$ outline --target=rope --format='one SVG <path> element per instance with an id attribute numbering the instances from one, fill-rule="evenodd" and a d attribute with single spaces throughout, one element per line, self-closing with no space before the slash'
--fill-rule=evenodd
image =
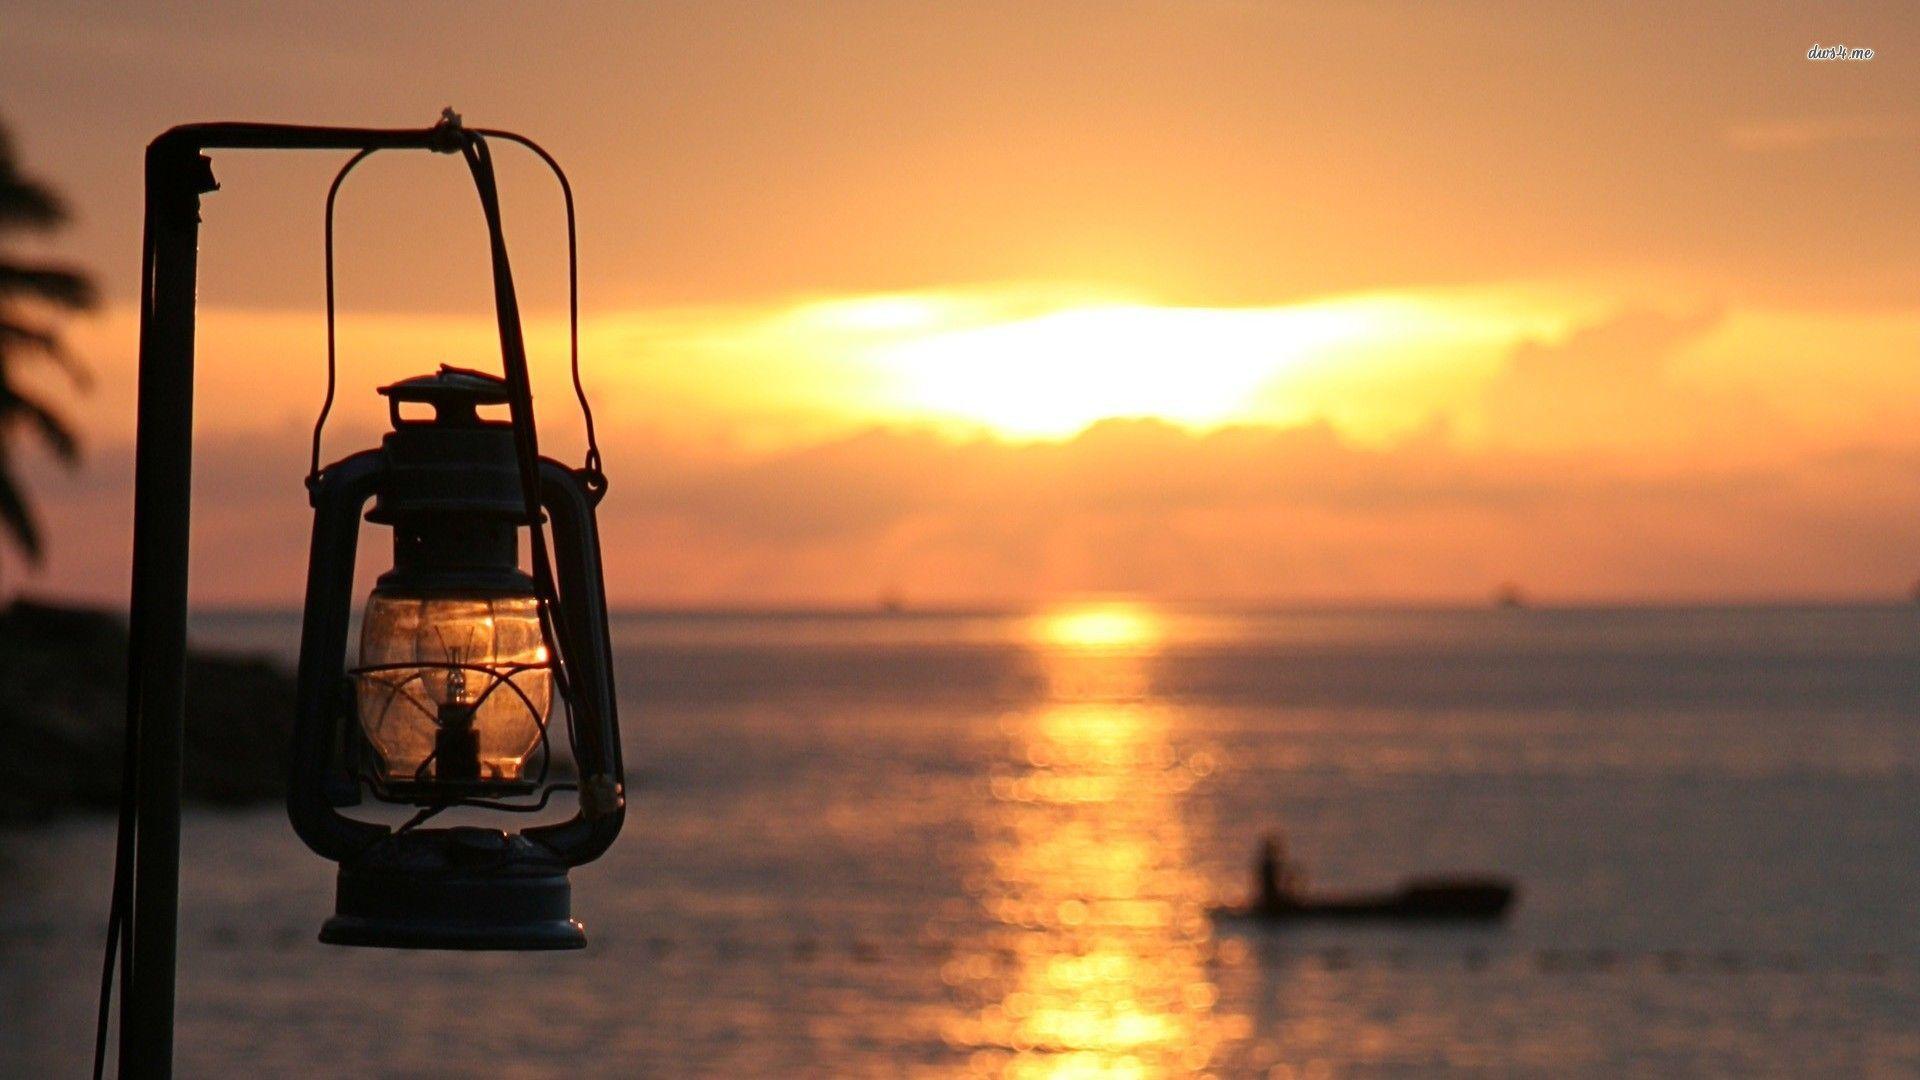
<path id="1" fill-rule="evenodd" d="M 120 801 L 116 830 L 113 878 L 97 1010 L 93 1068 L 93 1080 L 103 1080 L 116 973 L 124 990 L 132 964 L 132 933 L 131 916 L 137 812 L 137 765 L 140 748 L 140 658 L 138 643 L 142 638 L 136 606 L 130 613 L 127 666 L 127 691 Z M 143 228 L 140 298 L 142 334 L 151 326 L 155 249 L 150 205 Z M 130 595 L 140 595 L 139 568 L 136 562 Z"/>
<path id="2" fill-rule="evenodd" d="M 496 311 L 508 400 L 528 521 L 529 544 L 542 631 L 549 653 L 555 687 L 570 709 L 569 736 L 577 759 L 577 719 L 596 724 L 597 703 L 583 700 L 571 690 L 571 667 L 565 652 L 564 611 L 560 609 L 539 493 L 539 456 L 523 330 L 504 231 L 497 187 L 490 151 L 483 135 L 471 131 L 461 149 L 474 179 L 488 229 L 492 255 Z"/>

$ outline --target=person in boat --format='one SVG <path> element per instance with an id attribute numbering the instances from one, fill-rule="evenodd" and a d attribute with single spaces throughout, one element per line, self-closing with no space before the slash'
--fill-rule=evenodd
<path id="1" fill-rule="evenodd" d="M 1269 833 L 1263 839 L 1256 863 L 1257 907 L 1263 910 L 1275 910 L 1297 906 L 1304 887 L 1304 876 L 1287 856 L 1284 840 L 1278 833 Z"/>

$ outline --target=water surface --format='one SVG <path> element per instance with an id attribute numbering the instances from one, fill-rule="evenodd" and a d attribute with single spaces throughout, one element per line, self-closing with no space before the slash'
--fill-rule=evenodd
<path id="1" fill-rule="evenodd" d="M 1920 612 L 1904 608 L 1259 612 L 1097 605 L 1035 613 L 960 615 L 629 615 L 615 625 L 632 792 L 627 831 L 609 857 L 576 873 L 576 908 L 592 939 L 584 955 L 471 955 L 339 950 L 312 940 L 331 903 L 331 868 L 298 845 L 277 808 L 187 818 L 178 1059 L 181 1076 L 925 1076 L 1424 1075 L 1446 1068 L 1535 1075 L 1913 1073 L 1920 1070 L 1920 787 Z M 75 1075 L 86 1062 L 111 842 L 109 821 L 82 819 L 0 840 L 0 1075 Z M 1492 870 L 1523 882 L 1521 906 L 1503 929 L 1316 928 L 1250 932 L 1213 926 L 1205 906 L 1241 896 L 1258 836 L 1279 827 L 1320 886 L 1382 886 L 1415 871 Z M 197 620 L 201 640 L 292 655 L 297 619 L 226 615 Z"/>

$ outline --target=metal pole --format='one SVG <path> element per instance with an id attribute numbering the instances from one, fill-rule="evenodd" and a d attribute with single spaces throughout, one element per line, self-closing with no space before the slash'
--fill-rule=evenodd
<path id="1" fill-rule="evenodd" d="M 193 410 L 194 335 L 200 195 L 216 188 L 203 148 L 318 149 L 412 148 L 451 152 L 458 147 L 457 121 L 450 113 L 440 126 L 419 130 L 322 128 L 275 124 L 195 124 L 172 129 L 149 144 L 146 159 L 146 214 L 152 293 L 142 297 L 137 418 L 133 571 L 129 618 L 130 642 L 138 657 L 131 686 L 137 735 L 131 931 L 120 1006 L 119 1074 L 123 1077 L 162 1080 L 171 1077 L 176 963 Z"/>
<path id="2" fill-rule="evenodd" d="M 137 417 L 133 592 L 130 615 L 131 644 L 138 652 L 137 684 L 139 723 L 131 962 L 122 1003 L 119 1063 L 122 1077 L 163 1078 L 171 1076 L 178 896 L 192 433 L 195 299 L 199 193 L 212 187 L 210 171 L 196 149 L 163 139 L 150 146 L 147 159 L 148 215 L 152 234 L 152 296 L 143 298 Z"/>

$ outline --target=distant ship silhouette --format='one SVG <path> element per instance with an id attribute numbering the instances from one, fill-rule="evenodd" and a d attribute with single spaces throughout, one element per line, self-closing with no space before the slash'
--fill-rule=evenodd
<path id="1" fill-rule="evenodd" d="M 1523 589 L 1516 582 L 1505 582 L 1496 588 L 1494 595 L 1494 603 L 1498 608 L 1513 610 L 1525 609 L 1530 606 L 1529 600 Z"/>

